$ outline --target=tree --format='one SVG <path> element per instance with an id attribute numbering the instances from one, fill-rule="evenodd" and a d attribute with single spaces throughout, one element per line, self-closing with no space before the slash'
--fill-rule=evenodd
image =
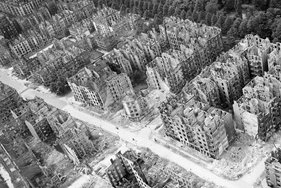
<path id="1" fill-rule="evenodd" d="M 269 16 L 271 15 L 267 14 L 266 13 L 261 11 L 257 15 L 253 16 L 249 19 L 248 26 L 249 32 L 253 32 L 257 34 L 262 38 L 265 38 L 272 35 L 271 24 L 272 26 L 273 22 L 272 18 L 268 17 Z"/>
<path id="2" fill-rule="evenodd" d="M 125 15 L 126 13 L 126 9 L 125 5 L 121 5 L 120 9 L 120 13 L 121 15 Z"/>
<path id="3" fill-rule="evenodd" d="M 224 23 L 222 28 L 222 32 L 223 34 L 227 34 L 228 31 L 231 27 L 233 23 L 233 21 L 231 17 L 229 16 L 228 15 Z"/>
<path id="4" fill-rule="evenodd" d="M 153 11 L 154 6 L 155 5 L 150 2 L 148 2 L 148 10 Z"/>
<path id="5" fill-rule="evenodd" d="M 147 10 L 145 10 L 142 16 L 144 19 L 148 19 L 149 17 L 149 11 Z"/>
<path id="6" fill-rule="evenodd" d="M 234 37 L 235 39 L 239 37 L 239 32 L 238 34 L 239 27 L 241 23 L 241 19 L 239 18 L 237 18 L 234 22 L 231 27 L 228 31 L 227 33 L 227 37 Z"/>
<path id="7" fill-rule="evenodd" d="M 131 11 L 135 14 L 139 14 L 138 6 L 134 6 L 133 9 L 133 11 Z"/>
<path id="8" fill-rule="evenodd" d="M 238 29 L 242 21 L 242 19 L 240 18 L 236 18 L 232 25 L 232 27 L 236 28 L 237 29 Z"/>
<path id="9" fill-rule="evenodd" d="M 175 10 L 174 7 L 170 6 L 168 12 L 168 16 L 170 16 L 174 15 Z"/>
<path id="10" fill-rule="evenodd" d="M 157 14 L 157 10 L 159 5 L 155 3 L 154 5 L 153 3 L 153 10 L 152 11 L 153 15 Z"/>
<path id="11" fill-rule="evenodd" d="M 159 14 L 155 14 L 154 19 L 155 24 L 157 25 L 162 24 L 163 20 L 163 17 Z"/>
<path id="12" fill-rule="evenodd" d="M 207 3 L 205 9 L 208 13 L 214 14 L 218 11 L 219 7 L 219 5 L 218 5 L 216 0 L 212 0 L 208 2 Z"/>
<path id="13" fill-rule="evenodd" d="M 143 10 L 144 11 L 149 9 L 149 5 L 148 2 L 147 2 L 143 3 L 142 11 Z"/>
<path id="14" fill-rule="evenodd" d="M 245 19 L 244 18 L 240 24 L 239 29 L 238 27 L 238 32 L 240 36 L 240 37 L 244 37 L 248 32 L 247 26 L 248 20 Z"/>
<path id="15" fill-rule="evenodd" d="M 199 12 L 199 14 L 198 21 L 196 22 L 206 21 L 205 20 L 205 13 L 206 12 L 203 11 Z"/>
<path id="16" fill-rule="evenodd" d="M 58 10 L 58 8 L 56 4 L 52 1 L 52 3 L 51 1 L 48 5 L 48 9 L 51 15 L 53 15 L 57 14 Z"/>
<path id="17" fill-rule="evenodd" d="M 145 9 L 143 9 L 144 5 L 144 1 L 140 1 L 139 4 L 138 8 L 141 15 L 142 15 Z"/>
<path id="18" fill-rule="evenodd" d="M 163 12 L 163 4 L 160 3 L 158 6 L 157 10 L 157 14 L 159 14 L 159 16 L 164 17 L 162 16 L 166 14 L 162 14 Z"/>
<path id="19" fill-rule="evenodd" d="M 185 20 L 186 18 L 186 14 L 185 10 L 182 10 L 180 16 L 181 19 Z"/>
<path id="20" fill-rule="evenodd" d="M 281 7 L 280 0 L 270 0 L 269 7 L 273 8 L 277 8 L 281 9 Z"/>
<path id="21" fill-rule="evenodd" d="M 123 6 L 124 5 L 127 9 L 130 5 L 130 1 L 128 0 L 124 0 Z"/>
<path id="22" fill-rule="evenodd" d="M 223 14 L 220 14 L 218 19 L 215 25 L 217 27 L 222 28 L 225 20 L 225 18 Z"/>
<path id="23" fill-rule="evenodd" d="M 208 12 L 205 17 L 205 19 L 206 25 L 207 25 L 211 26 L 212 22 L 212 14 Z"/>
<path id="24" fill-rule="evenodd" d="M 180 7 L 178 5 L 175 10 L 174 15 L 176 17 L 180 17 L 181 11 Z"/>
<path id="25" fill-rule="evenodd" d="M 196 0 L 195 7 L 194 5 L 194 10 L 192 11 L 195 11 L 200 12 L 205 10 L 204 1 L 205 0 Z"/>
<path id="26" fill-rule="evenodd" d="M 130 0 L 129 6 L 131 11 L 132 9 L 133 11 L 134 4 L 134 0 Z"/>
<path id="27" fill-rule="evenodd" d="M 235 9 L 238 16 L 242 17 L 242 1 L 240 0 L 235 0 Z"/>
<path id="28" fill-rule="evenodd" d="M 139 5 L 139 1 L 134 1 L 134 7 L 138 7 Z"/>
<path id="29" fill-rule="evenodd" d="M 235 1 L 233 0 L 223 0 L 225 1 L 224 5 L 224 9 L 228 12 L 230 12 L 234 10 L 234 5 Z"/>
<path id="30" fill-rule="evenodd" d="M 258 9 L 265 11 L 268 7 L 269 9 L 268 5 L 269 5 L 267 1 L 269 0 L 256 0 L 254 1 L 253 2 L 253 3 L 257 9 Z M 280 2 L 281 1 L 277 2 L 280 3 Z"/>
<path id="31" fill-rule="evenodd" d="M 196 11 L 194 11 L 192 15 L 192 20 L 195 22 L 199 21 L 198 20 L 199 15 L 198 15 Z"/>
<path id="32" fill-rule="evenodd" d="M 164 3 L 163 9 L 162 13 L 163 11 L 163 15 L 166 15 L 167 14 L 169 9 L 169 5 L 166 3 L 165 5 Z"/>
<path id="33" fill-rule="evenodd" d="M 216 14 L 213 14 L 211 20 L 211 24 L 213 27 L 216 23 L 218 19 L 217 18 Z"/>
<path id="34" fill-rule="evenodd" d="M 128 14 L 132 11 L 131 10 L 130 8 L 126 8 L 126 14 Z"/>
<path id="35" fill-rule="evenodd" d="M 190 8 L 186 13 L 186 17 L 192 16 L 192 12 Z"/>

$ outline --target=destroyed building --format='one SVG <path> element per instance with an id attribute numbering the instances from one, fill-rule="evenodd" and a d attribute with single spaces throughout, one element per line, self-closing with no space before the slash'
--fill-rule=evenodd
<path id="1" fill-rule="evenodd" d="M 183 45 L 194 50 L 194 53 L 199 55 L 201 62 L 203 66 L 209 65 L 213 61 L 214 61 L 217 56 L 222 50 L 222 43 L 221 32 L 220 28 L 207 26 L 203 24 L 199 24 L 191 21 L 187 19 L 183 20 L 173 17 L 165 18 L 163 25 L 165 31 L 167 40 L 168 40 L 169 46 L 173 49 L 179 50 L 181 45 Z"/>
<path id="2" fill-rule="evenodd" d="M 1 82 L 0 83 L 0 110 L 1 108 L 0 117 L 0 122 L 1 124 L 8 120 L 11 116 L 11 112 L 9 111 L 16 109 L 14 108 L 18 108 L 22 103 L 22 99 L 15 89 L 12 88 L 5 84 Z"/>
<path id="3" fill-rule="evenodd" d="M 103 110 L 108 108 L 108 106 L 116 102 L 118 102 L 124 97 L 125 97 L 127 92 L 133 93 L 133 89 L 129 77 L 124 73 L 118 74 L 112 71 L 106 63 L 105 61 L 100 61 L 95 63 L 87 68 L 83 68 L 74 76 L 68 79 L 68 82 L 71 88 L 74 93 L 75 100 L 83 103 L 90 106 L 96 107 Z"/>
<path id="4" fill-rule="evenodd" d="M 269 187 L 280 188 L 281 186 L 280 178 L 281 170 L 280 172 L 281 164 L 281 149 L 279 148 L 275 149 L 277 150 L 271 152 L 271 154 L 267 159 L 265 162 L 266 181 L 266 182 Z"/>
<path id="5" fill-rule="evenodd" d="M 199 101 L 210 105 L 216 107 L 220 107 L 222 103 L 222 100 L 220 96 L 220 92 L 219 88 L 215 82 L 210 76 L 205 76 L 208 75 L 209 75 L 207 69 L 205 69 L 197 76 L 192 80 L 189 82 L 187 82 L 182 91 L 184 91 L 186 93 L 194 95 L 195 99 Z"/>
<path id="6" fill-rule="evenodd" d="M 161 78 L 171 90 L 171 91 L 176 93 L 180 91 L 182 91 L 181 90 L 185 83 L 184 81 L 183 74 L 179 60 L 174 58 L 170 55 L 166 53 L 162 53 L 161 57 L 157 57 L 152 61 L 148 63 L 147 67 L 154 69 L 154 71 L 158 72 L 158 73 Z M 147 77 L 148 75 L 147 81 L 151 81 L 154 79 L 149 77 L 150 76 L 154 76 L 148 72 Z M 148 85 L 156 85 L 152 83 L 148 83 Z"/>
<path id="7" fill-rule="evenodd" d="M 167 135 L 181 142 L 185 146 L 187 146 L 198 151 L 204 155 L 209 156 L 207 157 L 217 158 L 226 150 L 230 143 L 234 139 L 235 133 L 234 126 L 231 114 L 203 103 L 196 101 L 192 95 L 186 95 L 186 101 L 183 103 L 178 103 L 176 98 L 173 97 L 169 99 L 167 103 L 163 103 L 160 109 L 161 117 L 164 123 L 166 136 Z"/>
<path id="8" fill-rule="evenodd" d="M 244 130 L 248 134 L 254 137 L 257 137 L 262 140 L 267 141 L 274 132 L 279 129 L 281 121 L 280 116 L 280 92 L 281 82 L 271 75 L 266 73 L 263 77 L 256 77 L 243 88 L 243 96 L 239 100 L 235 101 L 233 105 L 234 115 L 237 127 L 239 129 Z"/>
<path id="9" fill-rule="evenodd" d="M 114 188 L 128 187 L 129 185 L 140 188 L 150 188 L 147 181 L 145 176 L 140 166 L 140 164 L 138 164 L 137 159 L 134 155 L 133 159 L 131 155 L 127 156 L 125 156 L 131 152 L 129 151 L 124 154 L 120 152 L 116 154 L 116 158 L 115 159 L 111 159 L 111 163 L 112 163 L 107 170 L 107 174 L 109 179 L 111 183 Z"/>
<path id="10" fill-rule="evenodd" d="M 131 94 L 127 94 L 123 99 L 122 101 L 123 107 L 125 111 L 126 116 L 130 119 L 133 120 L 139 121 L 145 114 L 147 114 L 148 107 L 148 103 L 145 98 L 140 95 L 136 96 L 138 95 Z"/>

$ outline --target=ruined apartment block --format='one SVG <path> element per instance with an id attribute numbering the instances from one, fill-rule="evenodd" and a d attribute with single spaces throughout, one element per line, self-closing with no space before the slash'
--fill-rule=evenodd
<path id="1" fill-rule="evenodd" d="M 243 130 L 248 134 L 254 137 L 258 137 L 262 140 L 267 141 L 270 136 L 277 130 L 278 130 L 281 122 L 280 115 L 280 92 L 281 82 L 271 75 L 266 73 L 263 77 L 256 77 L 243 88 L 243 96 L 239 100 L 235 101 L 233 105 L 234 115 L 236 123 L 237 128 Z"/>
<path id="2" fill-rule="evenodd" d="M 162 78 L 158 72 L 156 68 L 152 68 L 148 66 L 147 67 L 146 74 L 147 78 L 146 80 L 148 87 L 149 90 L 153 90 L 155 89 L 159 90 L 163 90 L 163 91 L 169 88 L 169 86 L 167 84 L 167 80 L 162 79 Z"/>
<path id="3" fill-rule="evenodd" d="M 221 32 L 220 28 L 207 26 L 203 24 L 199 24 L 191 21 L 187 19 L 183 20 L 173 17 L 165 18 L 163 26 L 159 26 L 165 28 L 166 33 L 169 45 L 173 49 L 180 50 L 180 45 L 183 45 L 194 50 L 194 53 L 200 55 L 201 63 L 203 67 L 210 64 L 217 56 L 222 50 L 222 43 Z"/>
<path id="4" fill-rule="evenodd" d="M 125 111 L 126 116 L 130 119 L 135 121 L 139 121 L 143 116 L 147 114 L 148 107 L 148 103 L 145 98 L 140 95 L 129 94 L 125 96 L 122 101 L 123 107 Z"/>
<path id="5" fill-rule="evenodd" d="M 14 108 L 18 108 L 22 103 L 22 99 L 15 89 L 12 88 L 5 84 L 1 82 L 0 83 L 0 107 L 1 111 L 0 114 L 1 120 L 0 118 L 0 123 L 4 123 L 6 121 L 11 117 L 11 112 L 9 111 L 16 109 Z"/>
<path id="6" fill-rule="evenodd" d="M 93 65 L 88 68 L 84 68 L 79 71 L 76 75 L 68 79 L 68 82 L 71 88 L 74 93 L 75 100 L 83 103 L 87 105 L 96 107 L 103 110 L 108 108 L 108 106 L 116 102 L 120 102 L 124 96 L 128 93 L 133 93 L 133 90 L 131 82 L 129 78 L 125 73 L 117 74 L 110 69 L 107 65 L 105 61 L 99 61 Z"/>
<path id="7" fill-rule="evenodd" d="M 165 81 L 167 86 L 171 89 L 172 92 L 179 92 L 184 85 L 183 73 L 182 72 L 181 65 L 178 59 L 173 58 L 172 56 L 166 53 L 161 53 L 163 54 L 159 57 L 156 57 L 153 61 L 149 62 L 150 63 L 146 66 L 153 68 L 159 74 L 163 81 Z M 149 78 L 147 80 L 149 81 L 153 78 Z M 147 74 L 147 76 L 150 76 L 150 74 Z M 150 82 L 148 85 L 152 85 Z"/>
<path id="8" fill-rule="evenodd" d="M 161 116 L 165 126 L 166 134 L 179 141 L 185 146 L 187 146 L 198 151 L 204 155 L 214 158 L 218 158 L 225 150 L 233 139 L 235 134 L 233 122 L 231 114 L 203 103 L 196 101 L 192 95 L 186 95 L 186 99 L 185 103 L 177 104 L 176 101 L 178 99 L 168 99 L 168 102 L 160 108 Z"/>
<path id="9" fill-rule="evenodd" d="M 137 159 L 132 152 L 129 151 L 124 154 L 120 152 L 116 154 L 116 158 L 114 159 L 110 159 L 112 164 L 108 167 L 107 172 L 108 177 L 113 187 L 116 188 L 126 187 L 130 185 L 135 187 L 144 188 L 151 188 L 148 184 L 147 180 L 140 166 L 137 161 Z"/>
<path id="10" fill-rule="evenodd" d="M 103 7 L 102 9 L 98 10 L 98 12 L 92 16 L 92 21 L 95 27 L 94 38 L 96 43 L 98 47 L 104 50 L 108 51 L 112 50 L 116 46 L 119 41 L 120 36 L 129 36 L 133 34 L 135 27 L 135 20 L 138 18 L 134 15 L 121 16 L 120 11 L 118 11 L 109 7 Z"/>
<path id="11" fill-rule="evenodd" d="M 148 34 L 142 34 L 138 37 L 131 40 L 126 40 L 121 43 L 118 45 L 118 49 L 115 49 L 110 52 L 103 58 L 107 59 L 110 62 L 115 64 L 119 66 L 123 72 L 127 73 L 129 75 L 132 73 L 133 69 L 144 70 L 147 63 L 159 56 L 161 56 L 161 48 L 159 42 L 150 35 Z"/>
<path id="12" fill-rule="evenodd" d="M 34 187 L 46 187 L 48 183 L 49 185 L 58 186 L 74 167 L 73 164 L 78 165 L 85 160 L 95 155 L 99 149 L 87 136 L 85 130 L 80 129 L 70 115 L 47 104 L 41 98 L 36 98 L 25 102 L 19 107 L 11 111 L 11 116 L 7 122 L 1 128 L 1 132 L 5 134 L 0 134 L 1 143 L 4 148 L 4 154 L 8 155 L 13 163 L 19 171 L 19 175 L 15 172 L 11 173 L 18 177 L 18 183 L 24 183 L 24 180 Z M 56 157 L 55 164 L 52 158 Z M 44 168 L 42 168 L 42 164 L 44 164 Z M 53 172 L 49 170 L 53 168 Z"/>
<path id="13" fill-rule="evenodd" d="M 32 13 L 32 12 L 40 7 L 43 2 L 43 0 L 35 0 L 27 1 L 25 2 L 4 0 L 0 2 L 0 8 L 1 12 L 3 12 L 16 16 L 20 17 L 25 16 Z"/>
<path id="14" fill-rule="evenodd" d="M 277 150 L 271 152 L 271 154 L 267 159 L 265 162 L 266 181 L 266 182 L 269 187 L 280 188 L 281 186 L 280 178 L 281 172 L 281 149 L 279 148 L 275 149 Z"/>
<path id="15" fill-rule="evenodd" d="M 220 92 L 219 88 L 213 79 L 211 79 L 208 73 L 207 69 L 205 69 L 197 76 L 192 80 L 189 82 L 187 82 L 182 91 L 188 94 L 192 94 L 198 101 L 208 104 L 215 107 L 220 107 L 222 103 L 222 100 L 220 96 Z"/>
<path id="16" fill-rule="evenodd" d="M 115 49 L 114 49 L 107 54 L 103 58 L 114 64 L 118 65 L 120 67 L 121 71 L 122 72 L 128 74 L 126 75 L 130 75 L 134 72 L 133 71 L 130 61 L 126 58 L 122 52 L 122 51 Z"/>
<path id="17" fill-rule="evenodd" d="M 241 82 L 242 79 L 240 77 L 241 74 L 239 74 L 238 66 L 235 61 L 230 60 L 223 63 L 218 61 L 213 63 L 210 68 L 211 76 L 216 83 L 218 85 L 223 102 L 227 103 L 227 104 L 231 105 L 234 100 L 236 100 L 242 96 L 242 90 L 244 82 Z"/>

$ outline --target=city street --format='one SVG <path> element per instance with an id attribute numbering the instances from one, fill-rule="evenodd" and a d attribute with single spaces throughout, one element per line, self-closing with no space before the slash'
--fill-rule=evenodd
<path id="1" fill-rule="evenodd" d="M 174 153 L 170 150 L 161 145 L 156 143 L 149 139 L 151 131 L 151 128 L 147 127 L 139 132 L 131 132 L 123 128 L 116 129 L 115 125 L 109 122 L 103 120 L 96 117 L 80 111 L 67 104 L 67 99 L 60 97 L 54 95 L 49 93 L 41 93 L 32 89 L 28 89 L 20 80 L 16 80 L 8 75 L 3 69 L 0 69 L 0 81 L 13 87 L 19 91 L 23 97 L 30 97 L 37 96 L 42 98 L 49 104 L 66 111 L 79 120 L 87 122 L 92 125 L 100 127 L 105 130 L 114 134 L 118 135 L 123 140 L 131 143 L 141 147 L 146 147 L 150 149 L 161 157 L 169 160 L 181 166 L 187 170 L 192 172 L 202 178 L 208 181 L 214 182 L 215 184 L 229 188 L 252 188 L 254 183 L 259 176 L 263 172 L 264 166 L 263 161 L 260 162 L 252 172 L 246 175 L 237 181 L 230 181 L 216 175 L 210 171 L 195 163 L 185 158 L 178 154 Z"/>

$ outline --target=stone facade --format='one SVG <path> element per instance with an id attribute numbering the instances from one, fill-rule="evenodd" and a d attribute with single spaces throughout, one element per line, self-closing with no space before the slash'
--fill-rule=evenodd
<path id="1" fill-rule="evenodd" d="M 271 152 L 271 154 L 267 159 L 265 162 L 266 181 L 266 182 L 269 187 L 280 188 L 281 186 L 280 178 L 281 172 L 280 170 L 281 166 L 280 162 L 281 152 L 280 148 L 275 149 L 277 150 Z"/>
<path id="2" fill-rule="evenodd" d="M 133 181 L 134 182 L 136 182 L 135 185 L 141 188 L 150 188 L 147 181 L 145 176 L 139 164 L 137 163 L 136 158 L 132 158 L 132 156 L 126 156 L 126 154 L 130 154 L 132 152 L 128 151 L 124 154 L 120 152 L 116 154 L 116 159 L 111 159 L 111 163 L 112 163 L 107 170 L 107 174 L 109 179 L 111 183 L 114 188 L 125 187 L 129 185 L 134 185 Z"/>
<path id="3" fill-rule="evenodd" d="M 254 137 L 258 137 L 262 140 L 267 141 L 270 136 L 277 130 L 279 129 L 281 121 L 280 116 L 280 92 L 281 82 L 275 78 L 271 75 L 265 73 L 264 77 L 256 77 L 248 84 L 243 88 L 243 96 L 238 100 L 234 102 L 233 106 L 235 119 L 237 128 L 244 130 L 248 134 Z"/>
<path id="4" fill-rule="evenodd" d="M 74 93 L 75 100 L 83 103 L 87 105 L 95 107 L 103 110 L 108 108 L 108 106 L 116 102 L 120 102 L 126 95 L 126 92 L 133 93 L 133 89 L 129 77 L 125 73 L 117 74 L 114 72 L 107 66 L 105 61 L 100 61 L 89 67 L 81 70 L 74 76 L 68 79 L 68 82 L 71 88 Z"/>
<path id="5" fill-rule="evenodd" d="M 7 121 L 11 116 L 10 110 L 14 110 L 14 109 L 19 107 L 22 103 L 22 99 L 15 89 L 12 88 L 5 84 L 1 82 L 0 83 L 0 110 L 1 108 L 0 117 L 0 123 L 3 123 Z"/>
<path id="6" fill-rule="evenodd" d="M 166 134 L 179 141 L 185 146 L 192 148 L 209 157 L 218 158 L 224 151 L 228 147 L 230 142 L 233 140 L 235 133 L 233 122 L 230 114 L 221 110 L 211 107 L 207 104 L 202 103 L 197 101 L 190 95 L 186 95 L 185 102 L 181 103 L 177 103 L 177 98 L 170 98 L 167 103 L 164 103 L 160 109 L 161 116 L 165 126 Z"/>

